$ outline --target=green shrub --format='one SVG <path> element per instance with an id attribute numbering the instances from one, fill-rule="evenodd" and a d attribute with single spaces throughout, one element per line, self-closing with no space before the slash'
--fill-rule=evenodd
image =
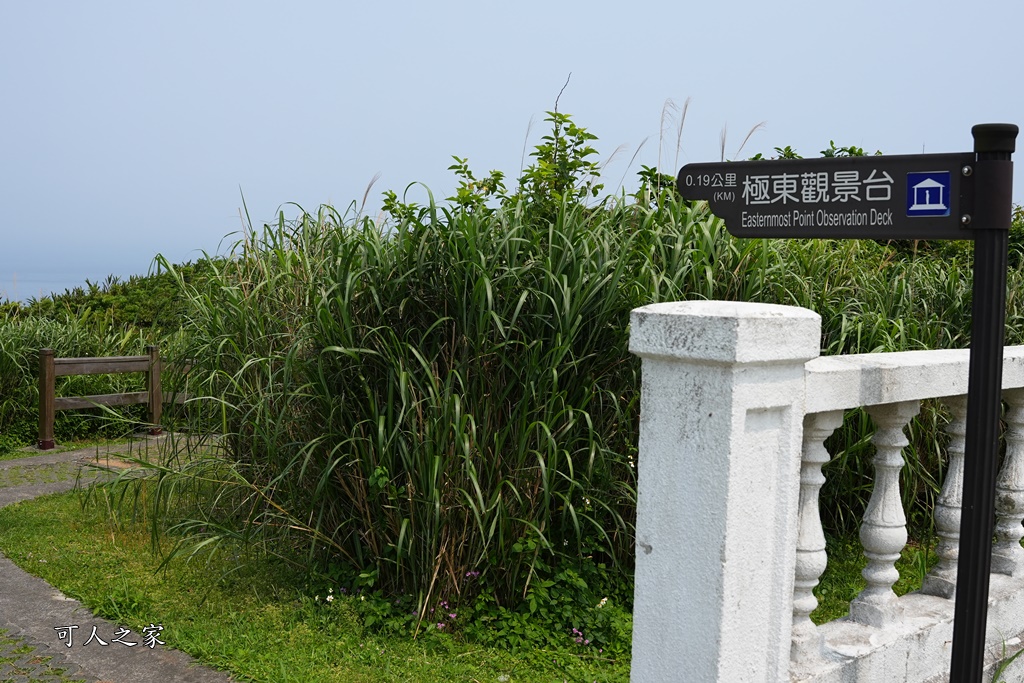
<path id="1" fill-rule="evenodd" d="M 733 240 L 704 204 L 678 201 L 655 168 L 642 170 L 643 192 L 586 203 L 599 189 L 588 133 L 552 114 L 553 128 L 514 193 L 506 193 L 499 173 L 477 180 L 465 159 L 455 158 L 460 190 L 446 205 L 414 205 L 386 193 L 387 223 L 340 213 L 330 207 L 248 231 L 228 259 L 212 265 L 210 279 L 181 285 L 192 303 L 183 353 L 198 360 L 197 379 L 218 408 L 226 458 L 196 458 L 183 470 L 159 469 L 152 501 L 181 534 L 179 551 L 236 537 L 332 577 L 341 585 L 386 599 L 408 595 L 420 619 L 443 600 L 503 623 L 516 634 L 536 610 L 594 602 L 629 583 L 633 555 L 640 363 L 628 351 L 629 311 L 652 302 L 698 298 L 759 301 L 804 306 L 821 314 L 823 353 L 852 353 L 966 346 L 969 332 L 970 268 L 966 260 L 903 250 L 871 241 Z M 854 411 L 834 441 L 822 503 L 829 528 L 845 532 L 862 513 L 871 482 L 869 427 L 862 411 Z M 914 525 L 927 528 L 943 462 L 942 410 L 930 405 L 910 429 L 917 452 L 904 472 L 905 502 Z M 1008 298 L 1009 344 L 1021 340 L 1020 274 L 1014 272 Z M 571 629 L 600 632 L 612 648 L 620 621 L 598 624 L 586 610 L 573 614 Z M 597 582 L 592 568 L 604 565 L 608 584 Z M 613 602 L 628 609 L 629 589 Z M 863 152 L 831 146 L 832 154 Z M 399 619 L 382 611 L 374 621 Z"/>
<path id="2" fill-rule="evenodd" d="M 147 276 L 134 275 L 125 280 L 109 275 L 103 283 L 96 283 L 86 280 L 84 286 L 67 289 L 61 294 L 55 293 L 38 299 L 32 298 L 25 304 L 5 302 L 0 310 L 13 319 L 41 318 L 63 322 L 70 318 L 116 329 L 133 328 L 146 330 L 155 329 L 159 335 L 172 334 L 179 329 L 186 312 L 187 302 L 181 295 L 177 279 L 169 273 L 159 270 Z M 213 261 L 202 259 L 194 263 L 179 264 L 175 268 L 177 276 L 185 282 L 200 281 L 210 272 Z"/>

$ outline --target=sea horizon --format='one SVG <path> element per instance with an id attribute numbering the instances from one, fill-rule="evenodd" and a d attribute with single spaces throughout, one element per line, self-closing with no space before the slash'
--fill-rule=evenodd
<path id="1" fill-rule="evenodd" d="M 124 267 L 105 270 L 101 268 L 63 269 L 59 271 L 49 270 L 27 270 L 20 272 L 8 269 L 0 270 L 0 302 L 18 302 L 23 304 L 33 299 L 37 300 L 55 295 L 61 295 L 76 288 L 86 289 L 90 282 L 102 287 L 112 275 L 120 281 L 125 281 L 134 276 L 146 276 L 149 272 L 149 265 L 136 268 Z"/>

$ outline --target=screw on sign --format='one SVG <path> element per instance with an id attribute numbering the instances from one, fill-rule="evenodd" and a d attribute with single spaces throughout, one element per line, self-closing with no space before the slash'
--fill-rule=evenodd
<path id="1" fill-rule="evenodd" d="M 705 200 L 730 233 L 738 237 L 803 238 L 936 239 L 972 240 L 974 244 L 971 339 L 966 447 L 972 457 L 965 462 L 963 500 L 950 679 L 951 683 L 981 683 L 983 672 L 994 513 L 1005 315 L 1008 236 L 1011 219 L 1012 161 L 1018 127 L 1012 124 L 985 124 L 973 126 L 974 152 L 948 154 L 860 157 L 688 164 L 679 171 L 676 188 L 686 200 Z"/>

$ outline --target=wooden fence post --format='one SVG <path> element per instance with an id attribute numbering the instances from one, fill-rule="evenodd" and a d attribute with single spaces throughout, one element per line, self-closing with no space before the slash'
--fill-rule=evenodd
<path id="1" fill-rule="evenodd" d="M 161 386 L 161 363 L 158 346 L 151 345 L 146 347 L 151 362 L 147 375 L 148 409 L 148 420 L 150 424 L 149 435 L 158 435 L 162 433 L 161 423 L 162 415 L 162 404 L 163 400 Z"/>
<path id="2" fill-rule="evenodd" d="M 40 371 L 39 376 L 39 438 L 37 445 L 40 450 L 46 450 L 55 448 L 54 435 L 55 406 L 54 402 L 55 396 L 54 351 L 50 349 L 40 349 L 39 354 Z"/>

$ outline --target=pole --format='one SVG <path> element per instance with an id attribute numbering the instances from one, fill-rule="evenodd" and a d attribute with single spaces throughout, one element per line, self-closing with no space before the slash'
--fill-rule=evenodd
<path id="1" fill-rule="evenodd" d="M 54 351 L 50 349 L 40 349 L 39 354 L 40 371 L 39 376 L 39 436 L 37 445 L 40 450 L 48 450 L 55 448 L 54 434 L 55 412 L 55 378 Z"/>
<path id="2" fill-rule="evenodd" d="M 1008 238 L 1011 213 L 1012 161 L 1018 127 L 1011 124 L 983 124 L 972 127 L 977 161 L 969 173 L 975 175 L 974 215 L 964 215 L 961 219 L 975 230 L 972 303 L 972 322 L 969 373 L 965 468 L 950 678 L 950 683 L 981 683 L 983 673 L 994 516 L 1004 339 Z"/>
<path id="3" fill-rule="evenodd" d="M 150 362 L 147 377 L 147 390 L 149 431 L 149 435 L 158 435 L 162 433 L 161 423 L 162 417 L 162 402 L 163 404 L 161 377 L 162 365 L 159 353 L 159 346 L 151 345 L 146 347 Z"/>

